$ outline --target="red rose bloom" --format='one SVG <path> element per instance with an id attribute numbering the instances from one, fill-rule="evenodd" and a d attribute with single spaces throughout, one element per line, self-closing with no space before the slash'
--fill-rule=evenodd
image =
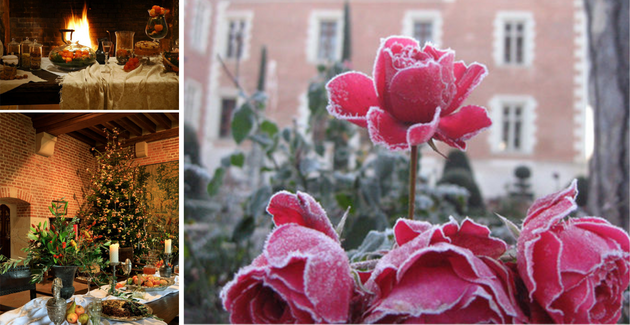
<path id="1" fill-rule="evenodd" d="M 576 209 L 577 184 L 575 180 L 567 189 L 544 197 L 536 201 L 528 211 L 517 245 L 518 249 L 517 264 L 520 275 L 529 292 L 529 298 L 535 300 L 549 315 L 556 323 L 616 323 L 620 317 L 624 291 L 630 282 L 630 239 L 625 231 L 612 225 L 604 219 L 595 217 L 573 218 L 563 221 L 564 217 Z"/>
<path id="2" fill-rule="evenodd" d="M 281 192 L 272 197 L 267 210 L 274 215 L 274 223 L 278 226 L 270 235 L 266 243 L 262 254 L 254 260 L 252 264 L 240 270 L 233 279 L 222 289 L 221 296 L 225 308 L 230 314 L 230 322 L 235 323 L 342 323 L 348 322 L 350 303 L 354 287 L 348 259 L 340 245 L 337 236 L 323 210 L 315 200 L 307 194 L 301 193 L 294 195 L 287 192 Z"/>
<path id="3" fill-rule="evenodd" d="M 503 254 L 507 246 L 503 241 L 489 236 L 490 232 L 488 228 L 467 219 L 460 225 L 453 221 L 442 226 L 434 226 L 425 222 L 400 219 L 394 229 L 397 243 L 401 246 L 392 250 L 379 261 L 365 286 L 374 295 L 364 316 L 363 322 L 368 323 L 502 323 L 525 322 L 526 320 L 516 301 L 514 282 L 514 274 L 504 265 L 495 259 Z"/>
<path id="4" fill-rule="evenodd" d="M 454 61 L 454 51 L 437 49 L 428 44 L 421 48 L 413 38 L 394 36 L 382 40 L 374 65 L 373 78 L 359 72 L 349 72 L 336 76 L 326 86 L 329 97 L 328 112 L 337 118 L 347 120 L 359 126 L 368 128 L 371 139 L 374 143 L 386 145 L 390 150 L 402 150 L 436 139 L 461 150 L 466 150 L 466 141 L 492 124 L 484 107 L 470 105 L 459 108 L 462 103 L 487 74 L 486 66 L 475 62 L 468 66 L 461 61 Z"/>

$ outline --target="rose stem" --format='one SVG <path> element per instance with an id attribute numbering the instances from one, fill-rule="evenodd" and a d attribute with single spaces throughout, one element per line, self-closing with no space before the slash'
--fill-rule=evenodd
<path id="1" fill-rule="evenodd" d="M 410 163 L 410 167 L 409 190 L 409 210 L 408 215 L 409 219 L 414 220 L 415 201 L 415 197 L 417 166 L 418 154 L 417 149 L 417 145 L 411 146 Z"/>

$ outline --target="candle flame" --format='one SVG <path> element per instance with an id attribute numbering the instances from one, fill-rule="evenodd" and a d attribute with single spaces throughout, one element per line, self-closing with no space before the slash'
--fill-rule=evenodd
<path id="1" fill-rule="evenodd" d="M 74 33 L 72 35 L 72 41 L 78 41 L 79 44 L 87 46 L 94 48 L 94 45 L 90 37 L 90 33 L 89 22 L 87 16 L 87 7 L 84 2 L 84 5 L 81 19 L 72 12 L 70 17 L 66 18 L 66 29 L 74 29 Z"/>

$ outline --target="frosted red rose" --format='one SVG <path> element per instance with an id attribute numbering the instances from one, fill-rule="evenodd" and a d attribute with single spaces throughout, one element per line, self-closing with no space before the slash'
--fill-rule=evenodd
<path id="1" fill-rule="evenodd" d="M 394 228 L 396 240 L 400 247 L 393 249 L 379 261 L 365 286 L 374 295 L 361 321 L 367 323 L 505 323 L 522 322 L 526 320 L 515 299 L 514 276 L 511 271 L 496 259 L 504 253 L 507 247 L 503 241 L 489 236 L 490 232 L 488 228 L 467 219 L 460 226 L 454 221 L 441 226 L 436 226 L 423 222 L 400 219 Z"/>
<path id="2" fill-rule="evenodd" d="M 391 150 L 405 150 L 412 146 L 425 143 L 432 139 L 440 140 L 453 147 L 465 150 L 466 141 L 491 125 L 486 109 L 475 105 L 460 107 L 463 102 L 487 74 L 486 66 L 475 62 L 467 66 L 463 61 L 454 61 L 454 51 L 437 49 L 428 44 L 421 49 L 418 43 L 413 38 L 394 36 L 383 40 L 377 53 L 372 78 L 359 72 L 350 72 L 336 76 L 326 86 L 329 97 L 328 112 L 337 118 L 347 120 L 357 125 L 368 129 L 372 141 L 377 144 L 383 144 Z"/>
<path id="3" fill-rule="evenodd" d="M 577 186 L 575 180 L 568 189 L 537 200 L 528 211 L 518 242 L 518 254 L 517 263 L 519 272 L 529 292 L 529 297 L 541 306 L 556 323 L 616 323 L 620 318 L 624 292 L 630 281 L 630 255 L 629 251 L 630 241 L 627 233 L 604 219 L 595 217 L 573 218 L 563 221 L 566 216 L 576 208 Z"/>
<path id="4" fill-rule="evenodd" d="M 220 294 L 225 308 L 230 314 L 230 322 L 238 323 L 347 323 L 351 296 L 354 286 L 350 273 L 350 267 L 347 256 L 341 247 L 328 218 L 319 204 L 306 194 L 302 193 L 295 195 L 285 192 L 279 192 L 271 200 L 267 210 L 274 215 L 274 223 L 278 226 L 270 235 L 265 245 L 263 253 L 248 266 L 240 270 L 232 281 L 225 286 Z"/>

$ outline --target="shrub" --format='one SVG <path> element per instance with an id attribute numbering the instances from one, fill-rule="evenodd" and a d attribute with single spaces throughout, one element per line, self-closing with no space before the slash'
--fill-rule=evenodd
<path id="1" fill-rule="evenodd" d="M 447 169 L 445 168 L 446 171 L 438 182 L 438 184 L 450 184 L 457 185 L 466 189 L 467 189 L 470 194 L 468 201 L 468 203 L 471 209 L 479 209 L 484 210 L 485 208 L 481 193 L 470 171 L 464 168 L 453 168 Z"/>

